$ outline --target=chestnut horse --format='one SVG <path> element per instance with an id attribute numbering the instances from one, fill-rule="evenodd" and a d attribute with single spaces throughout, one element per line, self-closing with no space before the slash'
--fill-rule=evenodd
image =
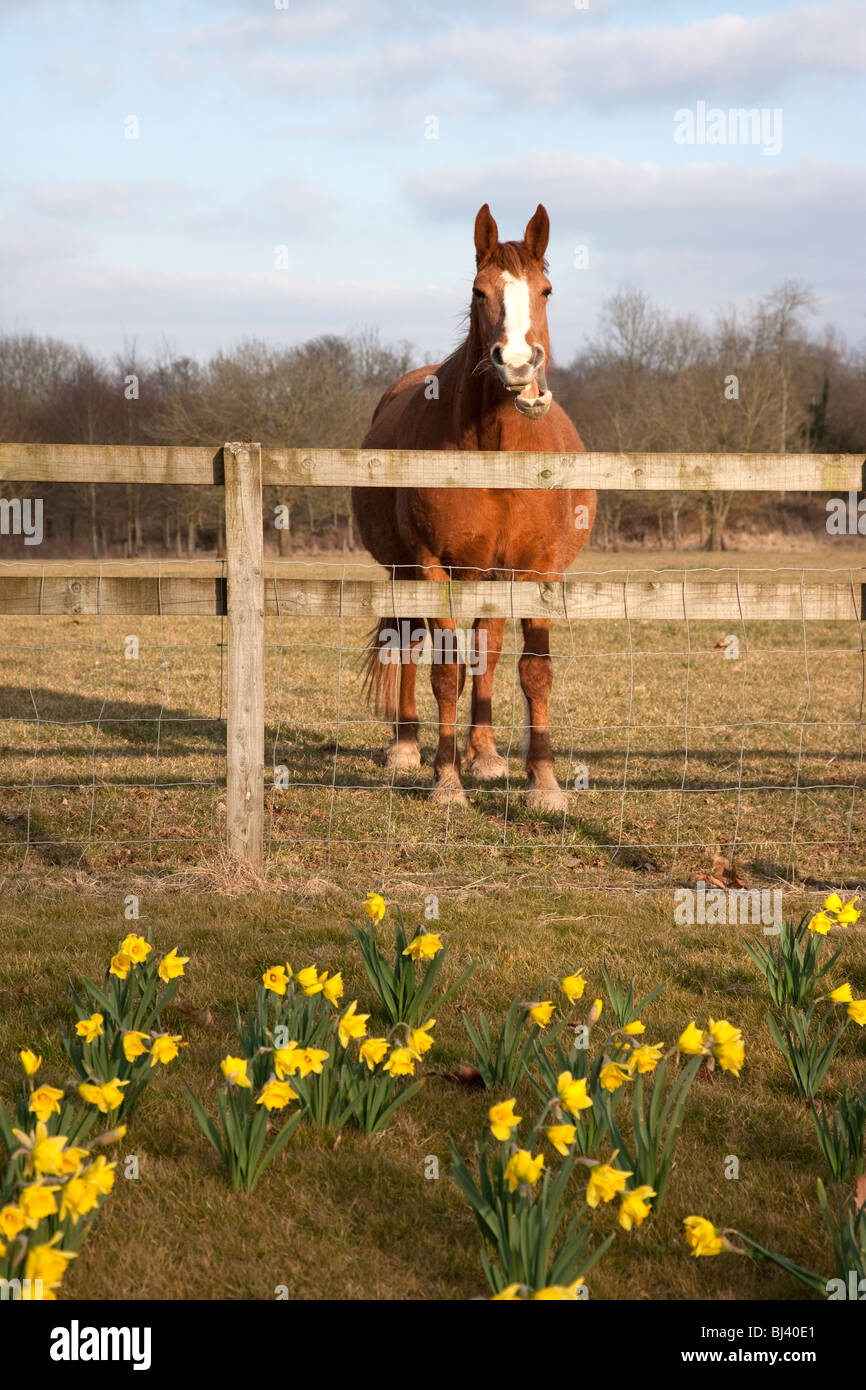
<path id="1" fill-rule="evenodd" d="M 540 204 L 519 242 L 500 242 L 496 223 L 485 203 L 475 221 L 476 268 L 466 341 L 440 365 L 417 368 L 393 384 L 378 403 L 363 446 L 406 449 L 575 452 L 585 449 L 573 424 L 551 396 L 544 369 L 551 362 L 546 309 L 552 287 L 545 271 L 550 218 Z M 359 533 L 370 553 L 398 579 L 510 579 L 531 581 L 560 580 L 589 536 L 597 500 L 594 491 L 500 489 L 354 488 L 351 496 Z M 397 772 L 420 767 L 415 679 L 425 628 L 396 618 L 380 620 L 367 660 L 368 689 L 378 709 L 395 722 L 395 736 L 386 763 Z M 567 801 L 556 780 L 547 711 L 553 682 L 548 619 L 525 618 L 519 673 L 529 724 L 527 805 L 541 812 L 563 812 Z M 457 704 L 467 674 L 453 619 L 428 620 L 436 651 L 430 673 L 440 719 L 432 795 L 436 802 L 465 802 L 457 737 Z M 486 645 L 486 664 L 473 675 L 471 722 L 466 754 L 470 774 L 479 782 L 507 776 L 507 764 L 497 751 L 492 722 L 492 687 L 506 620 L 497 618 L 475 621 L 475 651 Z M 408 633 L 398 653 L 384 652 L 382 641 L 386 630 Z"/>

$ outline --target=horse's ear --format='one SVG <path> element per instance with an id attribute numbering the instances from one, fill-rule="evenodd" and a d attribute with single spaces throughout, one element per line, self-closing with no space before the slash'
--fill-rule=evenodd
<path id="1" fill-rule="evenodd" d="M 476 215 L 474 234 L 476 254 L 476 265 L 479 266 L 495 249 L 498 244 L 498 227 L 490 212 L 489 205 L 485 203 Z"/>
<path id="2" fill-rule="evenodd" d="M 535 213 L 527 225 L 524 240 L 531 255 L 539 264 L 543 264 L 545 253 L 548 245 L 550 226 L 548 213 L 543 205 L 539 204 Z"/>

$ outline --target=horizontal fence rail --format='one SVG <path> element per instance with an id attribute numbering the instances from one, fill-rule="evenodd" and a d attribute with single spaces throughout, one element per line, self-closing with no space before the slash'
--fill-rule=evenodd
<path id="1" fill-rule="evenodd" d="M 342 449 L 277 449 L 248 444 L 251 456 L 259 455 L 263 485 L 458 488 L 574 489 L 704 491 L 856 491 L 863 486 L 864 455 L 844 454 L 584 453 L 558 453 Z M 225 485 L 224 449 L 125 445 L 61 445 L 0 443 L 0 481 L 132 483 Z"/>
<path id="2" fill-rule="evenodd" d="M 568 620 L 697 621 L 862 621 L 866 569 L 840 571 L 845 583 L 795 582 L 628 580 L 612 581 L 581 575 L 556 584 L 525 581 L 426 581 L 281 577 L 279 562 L 265 566 L 263 602 L 265 615 L 289 618 L 375 618 L 411 613 L 433 618 L 452 618 L 468 624 L 478 618 L 555 618 Z M 0 565 L 0 615 L 101 615 L 218 616 L 228 613 L 226 572 L 213 577 L 160 575 L 157 562 L 148 576 L 54 574 L 46 564 L 43 574 L 11 577 Z"/>
<path id="3" fill-rule="evenodd" d="M 0 482 L 125 483 L 223 486 L 226 494 L 226 560 L 215 561 L 13 563 L 0 566 L 0 615 L 130 615 L 227 616 L 226 804 L 228 849 L 234 857 L 260 868 L 263 856 L 264 776 L 264 618 L 385 618 L 408 613 L 469 623 L 484 617 L 646 621 L 863 621 L 866 568 L 832 570 L 830 582 L 741 579 L 739 571 L 724 579 L 622 579 L 576 573 L 557 583 L 495 580 L 428 582 L 413 579 L 299 578 L 296 561 L 264 563 L 262 486 L 323 486 L 469 488 L 862 492 L 864 488 L 864 456 L 815 454 L 577 453 L 480 452 L 348 449 L 271 449 L 247 441 L 214 448 L 0 443 Z"/>

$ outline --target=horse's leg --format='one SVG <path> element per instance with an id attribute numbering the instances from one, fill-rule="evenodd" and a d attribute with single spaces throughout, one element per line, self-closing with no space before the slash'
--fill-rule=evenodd
<path id="1" fill-rule="evenodd" d="M 466 799 L 460 778 L 460 752 L 458 747 L 456 729 L 458 700 L 465 681 L 466 668 L 457 649 L 456 624 L 453 619 L 428 619 L 433 645 L 431 672 L 431 683 L 438 707 L 439 721 L 439 738 L 434 763 L 434 781 L 431 794 L 433 803 L 465 805 Z M 428 569 L 427 578 L 440 578 Z M 441 577 L 447 579 L 444 570 Z"/>
<path id="2" fill-rule="evenodd" d="M 422 620 L 411 620 L 408 624 L 408 642 L 404 646 L 401 639 L 400 660 L 400 674 L 395 723 L 395 736 L 386 753 L 386 765 L 397 772 L 413 771 L 422 765 L 418 740 L 419 726 L 416 698 L 416 682 L 417 666 L 426 633 Z"/>
<path id="3" fill-rule="evenodd" d="M 471 728 L 466 751 L 469 770 L 474 778 L 480 781 L 489 781 L 507 776 L 507 762 L 497 752 L 492 725 L 492 697 L 494 674 L 501 652 L 505 619 L 478 619 L 474 626 L 476 647 L 473 657 L 480 669 L 473 676 L 471 718 Z"/>
<path id="4" fill-rule="evenodd" d="M 563 812 L 567 806 L 567 799 L 555 777 L 553 755 L 549 735 L 548 708 L 553 679 L 549 645 L 550 620 L 526 618 L 522 620 L 524 650 L 519 662 L 520 681 L 526 703 L 529 734 L 526 764 L 529 783 L 526 800 L 531 809 L 544 812 Z"/>

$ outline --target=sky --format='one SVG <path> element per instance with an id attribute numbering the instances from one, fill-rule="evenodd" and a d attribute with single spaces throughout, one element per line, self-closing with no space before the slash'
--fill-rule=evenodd
<path id="1" fill-rule="evenodd" d="M 288 345 L 325 333 L 377 328 L 384 342 L 407 340 L 434 362 L 457 343 L 474 273 L 473 222 L 480 204 L 489 202 L 503 239 L 519 238 L 539 201 L 550 213 L 551 332 L 554 356 L 567 362 L 594 331 L 601 302 L 624 284 L 637 285 L 663 308 L 711 320 L 715 310 L 748 305 L 786 278 L 805 282 L 817 295 L 816 327 L 831 321 L 856 345 L 866 338 L 864 75 L 866 71 L 866 0 L 825 0 L 807 5 L 768 0 L 642 0 L 462 0 L 376 0 L 352 5 L 320 0 L 86 0 L 0 0 L 4 93 L 0 123 L 1 330 L 50 334 L 109 356 L 126 345 L 204 357 L 250 336 Z M 729 111 L 762 112 L 763 132 L 743 131 Z"/>

